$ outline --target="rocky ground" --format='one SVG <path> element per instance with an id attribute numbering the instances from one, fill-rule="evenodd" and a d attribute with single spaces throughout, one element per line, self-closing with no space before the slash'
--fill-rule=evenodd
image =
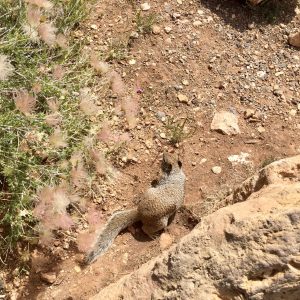
<path id="1" fill-rule="evenodd" d="M 34 270 L 23 280 L 16 278 L 10 286 L 14 297 L 37 299 L 88 299 L 110 283 L 133 271 L 188 233 L 202 216 L 215 210 L 224 204 L 221 200 L 237 185 L 263 166 L 275 160 L 300 153 L 299 131 L 300 127 L 300 51 L 288 44 L 288 36 L 298 30 L 300 22 L 299 2 L 295 1 L 286 1 L 253 10 L 240 1 L 228 0 L 224 1 L 210 0 L 195 1 L 179 0 L 142 2 L 125 0 L 121 1 L 103 0 L 96 4 L 88 21 L 74 33 L 78 39 L 89 38 L 89 49 L 97 53 L 110 53 L 110 64 L 122 77 L 127 86 L 139 94 L 140 112 L 137 127 L 131 131 L 131 140 L 126 149 L 122 149 L 122 157 L 111 155 L 112 162 L 118 161 L 118 169 L 122 175 L 120 181 L 108 188 L 99 205 L 106 218 L 116 209 L 133 206 L 132 197 L 148 186 L 157 174 L 161 150 L 177 151 L 181 154 L 187 179 L 185 202 L 193 217 L 185 211 L 180 212 L 166 234 L 159 239 L 151 241 L 145 239 L 138 226 L 119 236 L 111 249 L 93 265 L 83 270 L 80 266 L 80 256 L 72 243 L 56 243 L 46 259 L 38 249 L 35 254 L 38 263 Z M 110 105 L 115 96 L 107 93 L 103 99 L 103 105 Z M 115 129 L 122 129 L 116 116 L 109 120 Z"/>

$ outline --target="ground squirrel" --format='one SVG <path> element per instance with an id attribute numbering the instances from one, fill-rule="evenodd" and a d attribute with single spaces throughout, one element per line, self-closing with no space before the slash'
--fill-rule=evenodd
<path id="1" fill-rule="evenodd" d="M 163 172 L 163 176 L 158 182 L 139 197 L 136 208 L 123 211 L 115 212 L 104 227 L 99 233 L 95 245 L 91 251 L 86 255 L 84 260 L 86 264 L 89 264 L 96 260 L 100 255 L 106 251 L 120 231 L 121 231 L 137 221 L 141 221 L 143 225 L 142 230 L 153 239 L 154 234 L 163 229 L 168 225 L 169 219 L 173 218 L 177 210 L 182 206 L 184 199 L 184 193 L 185 175 L 182 170 L 182 163 L 176 156 L 164 152 L 161 168 Z"/>

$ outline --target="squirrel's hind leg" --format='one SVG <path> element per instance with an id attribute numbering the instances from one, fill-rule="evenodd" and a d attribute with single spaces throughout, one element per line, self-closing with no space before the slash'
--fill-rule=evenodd
<path id="1" fill-rule="evenodd" d="M 168 223 L 169 216 L 167 216 L 153 222 L 150 224 L 143 224 L 142 229 L 151 239 L 155 239 L 157 235 L 158 232 L 166 227 L 167 227 Z"/>

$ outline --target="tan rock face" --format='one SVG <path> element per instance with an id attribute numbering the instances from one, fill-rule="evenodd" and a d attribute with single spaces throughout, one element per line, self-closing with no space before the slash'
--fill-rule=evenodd
<path id="1" fill-rule="evenodd" d="M 248 299 L 259 300 L 300 299 L 300 155 L 292 158 L 279 161 L 267 166 L 255 175 L 244 182 L 233 194 L 226 199 L 230 203 L 238 202 L 223 208 L 208 216 L 203 218 L 200 224 L 188 235 L 161 256 L 149 262 L 136 271 L 104 289 L 92 299 L 198 299 L 202 300 L 211 299 L 230 299 L 237 300 Z"/>

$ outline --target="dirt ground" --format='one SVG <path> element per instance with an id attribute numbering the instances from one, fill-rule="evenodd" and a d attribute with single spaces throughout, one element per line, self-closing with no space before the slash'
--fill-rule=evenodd
<path id="1" fill-rule="evenodd" d="M 141 112 L 137 128 L 132 131 L 132 139 L 128 146 L 128 153 L 133 154 L 137 161 L 119 170 L 125 177 L 113 186 L 115 194 L 103 204 L 103 214 L 107 219 L 116 208 L 131 207 L 133 196 L 146 188 L 157 175 L 160 155 L 163 149 L 179 152 L 182 157 L 183 167 L 187 177 L 185 204 L 200 218 L 205 211 L 212 211 L 220 197 L 248 177 L 265 164 L 275 159 L 300 154 L 300 51 L 287 45 L 287 36 L 300 26 L 300 16 L 296 1 L 284 1 L 273 11 L 265 8 L 252 10 L 240 1 L 220 0 L 189 1 L 185 0 L 149 1 L 150 9 L 140 13 L 143 17 L 154 13 L 157 18 L 154 33 L 131 33 L 138 31 L 135 24 L 137 11 L 141 5 L 140 1 L 118 0 L 103 0 L 96 4 L 88 21 L 76 31 L 88 37 L 91 49 L 95 51 L 106 49 L 132 34 L 132 38 L 124 58 L 111 63 L 121 75 L 128 86 L 137 86 L 143 90 L 140 98 Z M 66 249 L 60 244 L 53 246 L 52 255 L 47 258 L 47 272 L 54 271 L 57 277 L 52 285 L 43 282 L 38 272 L 32 271 L 24 283 L 18 289 L 18 299 L 87 299 L 112 282 L 136 269 L 148 260 L 161 253 L 160 239 L 150 240 L 145 237 L 138 224 L 117 237 L 113 247 L 93 264 L 85 269 L 80 267 L 81 256 L 72 243 Z M 224 135 L 210 130 L 210 125 L 215 112 L 221 110 L 232 111 L 238 116 L 241 133 L 235 136 Z M 172 147 L 166 138 L 171 134 L 164 119 L 187 120 L 186 126 L 190 133 L 177 147 Z M 182 210 L 167 230 L 175 242 L 192 229 L 196 222 Z M 247 152 L 251 163 L 233 165 L 227 157 Z M 254 117 L 245 119 L 244 114 L 248 110 L 255 110 Z M 178 93 L 187 96 L 187 103 L 178 101 Z M 219 165 L 222 169 L 221 174 L 214 174 L 211 169 Z M 57 251 L 63 252 L 61 261 L 52 258 Z M 36 255 L 42 257 L 42 253 L 37 251 Z"/>

